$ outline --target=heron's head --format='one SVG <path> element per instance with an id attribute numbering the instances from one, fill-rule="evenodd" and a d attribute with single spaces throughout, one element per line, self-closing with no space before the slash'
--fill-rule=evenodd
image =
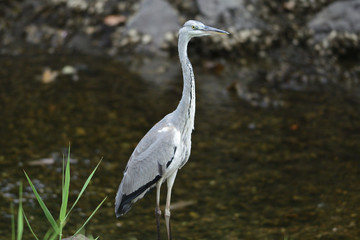
<path id="1" fill-rule="evenodd" d="M 207 26 L 202 23 L 198 21 L 192 20 L 190 20 L 186 22 L 180 30 L 179 33 L 181 34 L 185 34 L 190 38 L 194 37 L 198 37 L 210 35 L 221 34 L 229 34 L 228 32 L 215 28 Z"/>

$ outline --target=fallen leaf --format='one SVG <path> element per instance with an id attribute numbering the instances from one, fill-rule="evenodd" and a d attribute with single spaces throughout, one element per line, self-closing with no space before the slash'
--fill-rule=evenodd
<path id="1" fill-rule="evenodd" d="M 45 84 L 51 83 L 51 82 L 55 81 L 57 76 L 58 76 L 58 72 L 56 71 L 54 71 L 49 68 L 45 68 L 42 74 L 41 78 L 41 82 Z"/>
<path id="2" fill-rule="evenodd" d="M 126 17 L 122 15 L 109 15 L 105 17 L 103 21 L 105 25 L 110 26 L 116 26 L 122 23 L 126 22 Z"/>
<path id="3" fill-rule="evenodd" d="M 299 125 L 297 124 L 292 124 L 290 128 L 293 132 L 294 131 L 298 129 L 299 127 Z"/>

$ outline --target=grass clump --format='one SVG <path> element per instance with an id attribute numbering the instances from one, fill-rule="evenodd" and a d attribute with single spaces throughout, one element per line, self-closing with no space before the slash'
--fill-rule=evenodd
<path id="1" fill-rule="evenodd" d="M 62 183 L 62 200 L 59 212 L 59 216 L 56 221 L 53 216 L 40 196 L 38 192 L 27 173 L 24 170 L 24 173 L 41 208 L 50 226 L 48 231 L 44 235 L 42 239 L 45 240 L 53 240 L 57 239 L 61 240 L 63 236 L 63 230 L 65 226 L 69 219 L 70 214 L 77 203 L 80 199 L 91 180 L 101 161 L 97 165 L 85 182 L 75 201 L 72 205 L 68 211 L 68 206 L 70 183 L 70 146 L 69 146 L 67 159 L 65 164 L 65 159 L 63 160 Z M 22 182 L 19 189 L 19 203 L 17 221 L 17 226 L 15 226 L 15 217 L 14 208 L 11 204 L 11 210 L 12 218 L 11 222 L 12 230 L 12 240 L 21 240 L 23 235 L 24 225 L 24 219 L 33 236 L 37 240 L 39 240 L 38 236 L 34 232 L 22 206 Z M 90 215 L 79 229 L 75 232 L 73 236 L 76 236 L 82 232 L 83 232 L 85 225 L 87 224 L 107 198 L 106 196 L 98 205 L 94 211 Z"/>

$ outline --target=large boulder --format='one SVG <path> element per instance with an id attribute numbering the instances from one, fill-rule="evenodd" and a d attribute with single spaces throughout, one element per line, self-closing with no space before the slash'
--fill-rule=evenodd
<path id="1" fill-rule="evenodd" d="M 317 42 L 322 40 L 328 36 L 331 32 L 346 33 L 360 33 L 360 0 L 352 0 L 348 1 L 338 1 L 331 4 L 315 15 L 315 17 L 308 22 L 308 26 L 314 33 L 314 40 Z"/>
<path id="2" fill-rule="evenodd" d="M 147 35 L 151 37 L 150 43 L 148 44 L 149 48 L 159 49 L 163 45 L 165 41 L 165 37 L 166 33 L 177 32 L 180 27 L 178 20 L 178 14 L 176 10 L 167 2 L 163 0 L 142 0 L 140 4 L 139 9 L 135 15 L 130 19 L 126 25 L 127 31 L 135 30 L 139 33 L 143 35 Z"/>
<path id="3" fill-rule="evenodd" d="M 251 2 L 243 0 L 197 0 L 198 9 L 201 15 L 200 17 L 202 21 L 203 21 L 210 25 L 218 25 L 221 23 L 228 27 L 232 26 L 237 30 L 259 28 L 263 28 L 265 25 L 262 20 L 257 17 L 254 10 L 254 6 Z"/>

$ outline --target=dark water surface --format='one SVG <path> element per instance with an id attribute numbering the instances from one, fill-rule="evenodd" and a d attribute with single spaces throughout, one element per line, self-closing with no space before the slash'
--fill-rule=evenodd
<path id="1" fill-rule="evenodd" d="M 263 94 L 269 93 L 282 103 L 264 107 L 256 106 L 226 90 L 231 83 L 238 80 L 227 68 L 217 73 L 198 66 L 205 66 L 194 61 L 197 83 L 197 111 L 191 158 L 186 166 L 180 170 L 174 186 L 172 202 L 176 207 L 172 212 L 173 239 L 360 239 L 360 95 L 357 89 L 344 87 L 338 84 L 326 84 L 301 90 L 274 90 L 261 84 L 252 84 L 252 89 Z M 181 74 L 178 68 L 165 82 L 151 81 L 129 71 L 117 61 L 93 57 L 75 56 L 42 56 L 30 55 L 19 57 L 0 57 L 0 90 L 0 168 L 0 234 L 2 239 L 10 239 L 10 202 L 16 200 L 20 180 L 25 182 L 23 168 L 34 181 L 49 208 L 55 213 L 60 205 L 61 169 L 62 155 L 71 141 L 73 163 L 72 167 L 71 198 L 73 202 L 84 181 L 101 158 L 104 158 L 91 184 L 73 214 L 65 232 L 69 234 L 80 225 L 103 198 L 108 195 L 108 199 L 87 227 L 87 232 L 105 239 L 156 239 L 156 231 L 154 211 L 155 203 L 154 190 L 138 202 L 128 214 L 119 220 L 115 219 L 113 206 L 116 191 L 122 177 L 122 172 L 133 149 L 147 130 L 167 113 L 174 109 L 180 98 L 182 89 Z M 39 236 L 49 227 L 26 183 L 24 209 Z M 66 65 L 75 66 L 79 80 L 74 80 L 74 75 L 59 75 L 53 83 L 45 84 L 40 81 L 45 66 L 59 71 Z M 34 161 L 47 159 L 49 164 L 38 164 Z M 165 224 L 163 220 L 162 231 L 165 240 Z M 26 239 L 32 239 L 26 229 Z"/>

